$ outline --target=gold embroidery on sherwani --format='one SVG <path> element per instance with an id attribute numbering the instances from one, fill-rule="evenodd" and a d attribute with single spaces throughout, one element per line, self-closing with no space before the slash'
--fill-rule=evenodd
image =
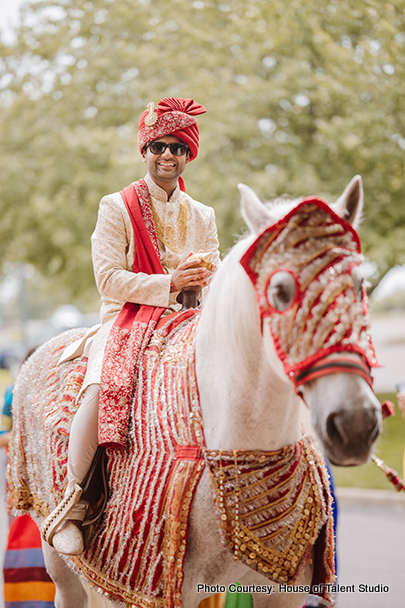
<path id="1" fill-rule="evenodd" d="M 151 205 L 155 228 L 158 239 L 168 248 L 175 253 L 179 253 L 183 250 L 186 241 L 188 216 L 187 205 L 183 198 L 181 198 L 178 217 L 176 224 L 173 227 L 164 221 L 162 221 L 153 203 L 153 200 L 151 196 Z"/>
<path id="2" fill-rule="evenodd" d="M 135 242 L 130 219 L 120 194 L 114 193 L 103 198 L 100 205 L 98 222 L 92 238 L 92 255 L 96 281 L 102 297 L 101 320 L 102 326 L 94 338 L 89 355 L 89 361 L 86 379 L 86 386 L 91 383 L 99 383 L 105 347 L 112 324 L 126 301 L 136 301 L 143 304 L 169 308 L 173 310 L 180 307 L 173 292 L 169 295 L 168 275 L 150 275 L 131 273 L 135 254 Z M 176 253 L 159 241 L 161 262 L 165 272 L 171 275 L 182 259 L 192 251 L 204 250 L 213 252 L 213 262 L 216 267 L 220 264 L 214 214 L 213 209 L 195 201 L 177 188 L 168 201 L 166 193 L 154 183 L 148 173 L 144 178 L 155 207 L 162 218 L 167 214 L 173 217 L 173 224 L 178 215 L 182 198 L 187 206 L 187 228 L 184 248 Z"/>

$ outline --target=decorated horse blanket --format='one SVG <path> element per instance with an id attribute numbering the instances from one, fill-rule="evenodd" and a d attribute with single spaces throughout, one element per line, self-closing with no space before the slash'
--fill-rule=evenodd
<path id="1" fill-rule="evenodd" d="M 193 339 L 199 315 L 194 312 L 191 319 L 189 311 L 169 320 L 154 332 L 145 353 L 138 373 L 126 449 L 107 448 L 107 477 L 110 493 L 107 507 L 100 526 L 83 555 L 70 559 L 85 577 L 111 598 L 142 608 L 179 606 L 188 528 L 188 517 L 195 489 L 204 466 L 202 451 L 204 440 L 195 371 Z M 87 360 L 83 358 L 57 365 L 60 356 L 67 344 L 81 336 L 76 332 L 69 332 L 44 345 L 27 364 L 22 387 L 17 387 L 15 430 L 18 434 L 13 443 L 12 466 L 9 476 L 11 498 L 16 510 L 31 511 L 45 517 L 61 500 L 65 486 L 69 428 L 77 406 L 76 399 L 85 374 Z M 33 404 L 29 410 L 19 407 L 22 396 Z"/>
<path id="2" fill-rule="evenodd" d="M 328 480 L 320 456 L 307 438 L 276 452 L 219 451 L 206 449 L 195 369 L 194 338 L 199 318 L 197 311 L 186 311 L 175 316 L 163 318 L 153 333 L 139 366 L 131 408 L 127 446 L 123 449 L 106 448 L 109 498 L 103 517 L 82 556 L 67 559 L 69 565 L 110 598 L 136 608 L 178 608 L 182 606 L 181 596 L 188 531 L 188 519 L 195 490 L 205 466 L 209 469 L 222 541 L 233 555 L 271 580 L 292 584 L 309 561 L 314 548 L 315 572 L 313 581 L 318 587 L 318 593 L 328 600 L 330 595 L 324 583 L 333 583 L 333 544 Z M 80 404 L 77 400 L 86 370 L 87 360 L 83 357 L 58 365 L 59 359 L 67 345 L 83 335 L 85 331 L 70 331 L 41 346 L 26 363 L 16 385 L 14 407 L 14 427 L 9 470 L 9 502 L 13 503 L 16 512 L 30 512 L 39 522 L 61 501 L 65 488 L 69 431 L 72 419 Z"/>

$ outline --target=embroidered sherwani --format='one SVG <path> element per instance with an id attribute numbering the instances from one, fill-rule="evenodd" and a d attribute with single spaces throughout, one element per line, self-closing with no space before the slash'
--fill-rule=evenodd
<path id="1" fill-rule="evenodd" d="M 165 274 L 161 275 L 150 275 L 132 272 L 135 249 L 134 235 L 129 215 L 119 192 L 106 196 L 101 200 L 96 228 L 92 236 L 92 256 L 96 283 L 101 296 L 101 327 L 92 340 L 87 343 L 86 349 L 89 355 L 88 369 L 83 389 L 90 384 L 100 383 L 101 370 L 105 347 L 110 330 L 124 303 L 129 302 L 160 307 L 175 310 L 180 307 L 176 300 L 177 293 L 170 291 L 171 273 L 175 270 L 182 259 L 192 251 L 197 252 L 201 250 L 213 252 L 215 265 L 219 264 L 218 242 L 214 210 L 192 199 L 177 186 L 169 200 L 165 191 L 155 184 L 149 175 L 144 178 L 149 190 L 154 211 L 161 223 L 175 227 L 181 212 L 183 219 L 186 207 L 186 234 L 181 249 L 172 250 L 159 240 L 160 258 Z"/>

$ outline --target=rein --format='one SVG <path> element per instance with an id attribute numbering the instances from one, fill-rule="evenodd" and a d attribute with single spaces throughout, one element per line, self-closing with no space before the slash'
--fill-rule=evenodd
<path id="1" fill-rule="evenodd" d="M 312 365 L 303 369 L 292 376 L 290 376 L 297 388 L 302 384 L 326 375 L 337 373 L 350 373 L 362 377 L 372 388 L 373 380 L 370 367 L 363 357 L 349 353 L 343 352 L 325 356 L 319 359 Z"/>

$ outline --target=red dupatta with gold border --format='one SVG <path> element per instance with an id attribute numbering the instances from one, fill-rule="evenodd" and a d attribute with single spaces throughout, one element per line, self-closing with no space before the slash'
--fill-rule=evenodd
<path id="1" fill-rule="evenodd" d="M 105 350 L 100 383 L 99 422 L 99 444 L 105 447 L 125 447 L 126 443 L 130 406 L 138 366 L 154 329 L 165 308 L 156 307 L 127 302 L 122 308 L 110 332 Z M 132 272 L 142 272 L 148 274 L 165 274 L 160 261 L 159 246 L 150 205 L 150 194 L 145 180 L 139 180 L 120 192 L 130 217 L 135 239 L 135 254 Z"/>

